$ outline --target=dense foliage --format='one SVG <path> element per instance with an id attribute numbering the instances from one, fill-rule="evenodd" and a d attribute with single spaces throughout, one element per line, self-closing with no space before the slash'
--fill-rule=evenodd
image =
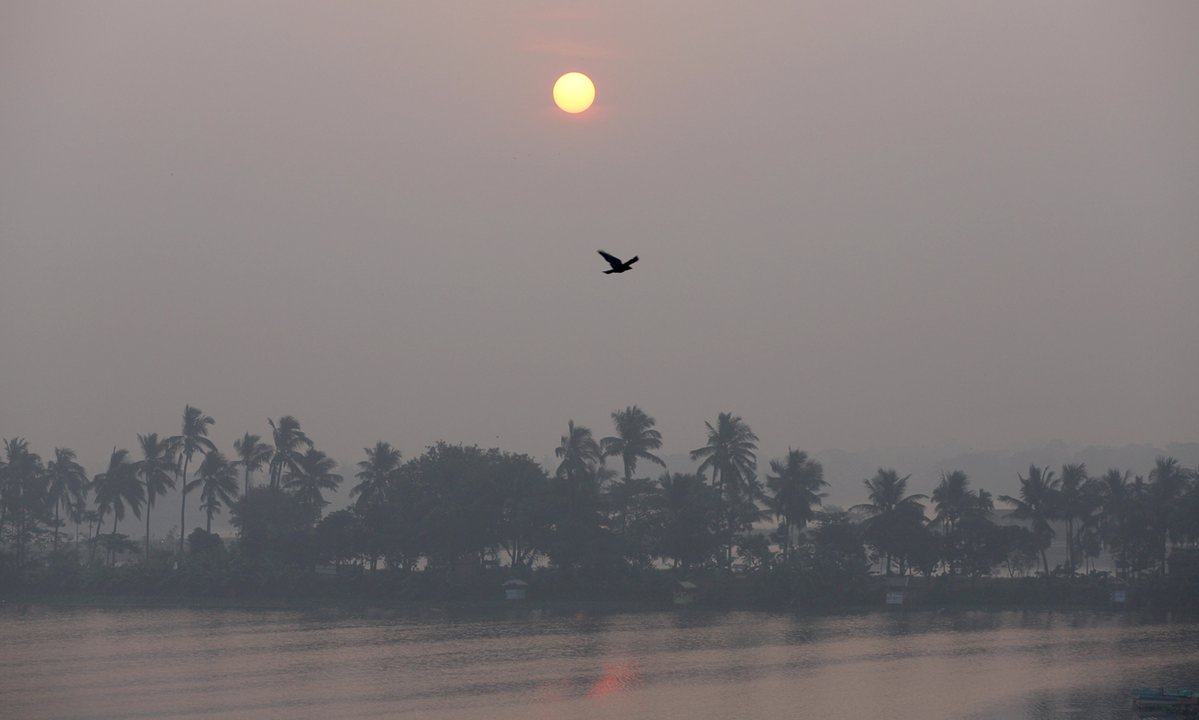
<path id="1" fill-rule="evenodd" d="M 139 458 L 115 446 L 105 469 L 90 479 L 69 448 L 56 448 L 47 463 L 21 437 L 5 440 L 0 467 L 0 577 L 5 588 L 78 591 L 220 594 L 312 592 L 330 575 L 343 586 L 410 597 L 495 586 L 495 580 L 515 576 L 534 579 L 545 592 L 599 597 L 662 594 L 673 578 L 705 578 L 716 595 L 749 591 L 764 602 L 788 605 L 838 604 L 869 597 L 873 574 L 937 578 L 1024 577 L 1034 571 L 1048 579 L 1076 576 L 1106 551 L 1121 579 L 1164 578 L 1171 546 L 1193 545 L 1199 537 L 1199 474 L 1161 457 L 1145 477 L 1114 469 L 1094 478 L 1082 464 L 1054 470 L 1033 466 L 1019 476 L 1019 494 L 994 498 L 959 471 L 945 473 L 930 497 L 907 492 L 909 478 L 885 467 L 863 481 L 866 501 L 845 511 L 822 507 L 826 483 L 821 465 L 799 449 L 771 461 L 764 481 L 758 477 L 757 437 L 742 419 L 728 412 L 706 425 L 705 443 L 690 454 L 699 463 L 696 474 L 638 475 L 639 469 L 664 464 L 656 454 L 663 441 L 654 419 L 635 405 L 613 413 L 614 434 L 597 440 L 590 429 L 569 422 L 556 450 L 557 466 L 548 471 L 527 455 L 439 442 L 408 461 L 386 441 L 367 448 L 353 473 L 350 508 L 326 513 L 327 496 L 348 480 L 291 416 L 270 420 L 268 439 L 246 432 L 227 459 L 207 436 L 214 419 L 188 405 L 177 436 L 138 435 Z M 207 525 L 153 541 L 147 515 L 168 489 L 180 487 L 180 515 L 195 492 Z M 1065 532 L 1066 561 L 1052 569 L 1046 551 L 1058 532 Z M 227 510 L 237 536 L 224 539 L 212 532 L 212 519 Z M 147 513 L 146 532 L 133 536 L 118 532 L 124 520 Z"/>

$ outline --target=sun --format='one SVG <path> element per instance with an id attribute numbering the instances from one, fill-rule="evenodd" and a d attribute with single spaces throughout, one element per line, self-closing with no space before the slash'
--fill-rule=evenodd
<path id="1" fill-rule="evenodd" d="M 579 72 L 569 72 L 558 78 L 553 87 L 553 96 L 555 104 L 562 110 L 568 113 L 575 114 L 585 111 L 592 105 L 595 97 L 595 86 L 589 77 Z"/>

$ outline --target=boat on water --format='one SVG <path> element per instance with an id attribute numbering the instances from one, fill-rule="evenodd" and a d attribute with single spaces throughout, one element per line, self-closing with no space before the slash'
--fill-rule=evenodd
<path id="1" fill-rule="evenodd" d="M 1138 709 L 1164 711 L 1180 713 L 1199 714 L 1199 691 L 1183 688 L 1139 688 L 1133 691 L 1134 699 L 1134 707 Z"/>

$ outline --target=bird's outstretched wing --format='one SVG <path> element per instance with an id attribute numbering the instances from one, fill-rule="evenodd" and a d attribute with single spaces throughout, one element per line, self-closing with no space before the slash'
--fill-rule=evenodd
<path id="1" fill-rule="evenodd" d="M 597 251 L 614 269 L 622 265 L 622 261 L 618 258 L 602 250 Z"/>
<path id="2" fill-rule="evenodd" d="M 626 264 L 628 266 L 634 265 L 632 264 L 636 263 L 639 259 L 639 256 L 635 256 L 628 260 Z"/>

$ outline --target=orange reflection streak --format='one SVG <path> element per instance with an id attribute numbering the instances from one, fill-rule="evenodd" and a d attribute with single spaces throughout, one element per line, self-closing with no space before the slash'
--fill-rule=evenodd
<path id="1" fill-rule="evenodd" d="M 601 675 L 586 693 L 589 698 L 598 698 L 610 695 L 631 686 L 637 680 L 637 672 L 632 663 L 622 663 L 605 665 Z"/>

